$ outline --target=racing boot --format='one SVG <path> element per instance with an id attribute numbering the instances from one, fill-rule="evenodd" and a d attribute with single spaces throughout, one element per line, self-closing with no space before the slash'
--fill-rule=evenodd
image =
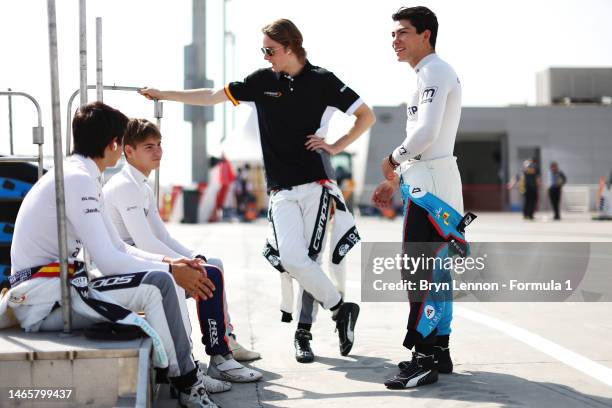
<path id="1" fill-rule="evenodd" d="M 199 378 L 198 381 L 190 388 L 184 391 L 179 391 L 179 403 L 181 407 L 192 408 L 219 408 L 209 397 L 207 393 L 206 389 L 204 385 Z"/>
<path id="2" fill-rule="evenodd" d="M 332 318 L 336 321 L 336 331 L 338 332 L 339 340 L 339 346 L 341 355 L 344 356 L 348 355 L 352 348 L 354 343 L 354 330 L 360 310 L 359 306 L 357 304 L 349 302 L 343 302 Z"/>
<path id="3" fill-rule="evenodd" d="M 208 372 L 208 376 L 221 380 L 238 383 L 255 382 L 262 378 L 262 373 L 244 366 L 236 361 L 230 352 L 226 355 L 215 355 L 211 356 Z"/>
<path id="4" fill-rule="evenodd" d="M 443 336 L 436 336 L 436 344 L 433 349 L 438 371 L 439 373 L 444 374 L 451 374 L 453 371 L 453 363 L 450 355 L 449 346 L 449 335 Z"/>
<path id="5" fill-rule="evenodd" d="M 248 349 L 241 345 L 236 339 L 235 334 L 228 335 L 229 343 L 229 347 L 236 361 L 250 361 L 260 359 L 261 357 L 259 353 Z"/>
<path id="6" fill-rule="evenodd" d="M 438 372 L 435 366 L 435 362 L 433 353 L 428 355 L 414 351 L 411 362 L 402 362 L 405 363 L 399 373 L 385 381 L 385 386 L 390 389 L 402 389 L 415 387 L 434 383 L 438 381 Z"/>
<path id="7" fill-rule="evenodd" d="M 198 380 L 202 381 L 203 385 L 204 385 L 207 392 L 211 394 L 224 392 L 229 390 L 232 388 L 232 384 L 228 381 L 224 381 L 213 378 L 206 374 L 206 366 L 201 362 L 196 361 L 196 365 L 198 370 L 197 375 Z"/>
<path id="8" fill-rule="evenodd" d="M 448 335 L 444 336 L 436 336 L 436 344 L 433 348 L 434 356 L 436 362 L 436 366 L 440 374 L 451 374 L 453 371 L 453 363 L 451 358 L 448 343 L 449 345 L 449 336 Z M 402 370 L 409 366 L 411 363 L 411 361 L 401 361 L 398 365 L 399 369 Z"/>
<path id="9" fill-rule="evenodd" d="M 295 351 L 295 356 L 296 360 L 300 363 L 309 363 L 314 361 L 314 354 L 310 346 L 310 340 L 312 340 L 312 335 L 310 331 L 303 329 L 297 329 L 295 333 L 294 341 Z"/>

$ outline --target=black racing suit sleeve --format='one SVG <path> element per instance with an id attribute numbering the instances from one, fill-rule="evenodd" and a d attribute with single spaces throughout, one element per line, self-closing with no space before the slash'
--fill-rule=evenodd
<path id="1" fill-rule="evenodd" d="M 225 93 L 235 106 L 241 101 L 256 102 L 259 96 L 262 94 L 261 89 L 261 83 L 263 78 L 266 73 L 266 69 L 260 69 L 250 74 L 242 81 L 231 82 L 225 86 Z"/>
<path id="2" fill-rule="evenodd" d="M 351 114 L 354 112 L 347 112 L 360 97 L 356 92 L 346 85 L 337 77 L 333 73 L 329 72 L 326 76 L 325 96 L 328 106 L 332 106 L 337 108 L 343 112 Z"/>

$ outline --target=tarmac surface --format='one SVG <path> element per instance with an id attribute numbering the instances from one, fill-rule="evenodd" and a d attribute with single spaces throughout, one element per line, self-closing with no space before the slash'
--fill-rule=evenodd
<path id="1" fill-rule="evenodd" d="M 261 353 L 262 359 L 249 364 L 265 374 L 259 383 L 235 384 L 230 392 L 214 395 L 213 399 L 223 407 L 369 407 L 376 405 L 391 407 L 612 407 L 612 303 L 602 302 L 524 303 L 456 302 L 450 348 L 456 371 L 451 375 L 440 375 L 439 383 L 409 390 L 387 390 L 383 384 L 384 379 L 395 374 L 397 362 L 411 358 L 409 351 L 402 346 L 408 312 L 408 303 L 361 303 L 361 312 L 355 331 L 356 341 L 350 356 L 342 357 L 338 350 L 338 339 L 329 312 L 321 309 L 312 331 L 316 361 L 308 365 L 297 363 L 294 358 L 293 337 L 296 323 L 287 324 L 280 321 L 280 287 L 278 274 L 261 255 L 267 228 L 264 219 L 253 223 L 224 223 L 200 225 L 169 224 L 170 232 L 189 246 L 200 249 L 205 255 L 221 258 L 225 265 L 225 277 L 230 313 L 239 342 Z M 524 221 L 519 214 L 482 214 L 468 229 L 470 241 L 521 241 L 612 242 L 612 222 L 593 222 L 588 214 L 565 214 L 562 222 L 553 222 L 548 215 L 541 215 L 534 221 Z M 402 222 L 399 217 L 392 221 L 375 217 L 356 219 L 363 242 L 399 241 Z M 360 302 L 360 247 L 349 254 L 347 300 Z M 196 358 L 208 362 L 196 323 L 193 334 Z M 194 304 L 190 302 L 192 322 L 197 322 Z M 170 406 L 168 400 L 160 402 L 160 406 Z"/>

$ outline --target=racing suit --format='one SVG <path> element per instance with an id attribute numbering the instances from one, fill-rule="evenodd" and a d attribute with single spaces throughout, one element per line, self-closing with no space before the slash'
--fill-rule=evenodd
<path id="1" fill-rule="evenodd" d="M 323 186 L 321 204 L 311 231 L 305 231 L 305 238 L 309 243 L 309 255 L 321 266 L 323 248 L 326 241 L 326 235 L 328 224 L 332 223 L 329 241 L 330 248 L 329 271 L 334 285 L 343 297 L 346 291 L 346 268 L 345 255 L 359 242 L 360 237 L 355 225 L 354 219 L 346 205 L 341 191 L 335 182 L 327 181 L 321 184 Z M 264 257 L 281 273 L 281 303 L 282 321 L 291 322 L 294 308 L 293 289 L 293 279 L 286 271 L 280 260 L 273 221 L 269 216 L 270 226 L 270 232 L 267 238 L 263 253 Z M 312 295 L 300 287 L 297 302 L 297 313 L 299 323 L 311 324 L 315 321 L 318 309 L 318 304 Z"/>
<path id="2" fill-rule="evenodd" d="M 109 320 L 124 323 L 141 319 L 130 311 L 144 311 L 149 327 L 141 325 L 159 347 L 158 355 L 167 354 L 167 360 L 155 358 L 156 367 L 168 367 L 168 376 L 177 379 L 175 385 L 184 388 L 196 383 L 196 367 L 192 358 L 190 341 L 180 316 L 179 304 L 168 264 L 161 262 L 164 256 L 151 254 L 126 245 L 119 238 L 112 224 L 104 212 L 100 170 L 94 161 L 78 154 L 65 159 L 64 170 L 67 239 L 70 264 L 74 261 L 83 246 L 87 248 L 97 266 L 105 276 L 87 283 L 88 278 L 79 268 L 75 268 L 71 286 L 73 316 L 78 314 L 79 325 Z M 17 216 L 11 251 L 13 286 L 0 302 L 0 317 L 10 308 L 21 326 L 27 331 L 61 329 L 61 320 L 57 319 L 61 302 L 59 272 L 48 271 L 59 258 L 54 177 L 54 172 L 48 172 L 34 186 L 25 198 Z"/>
<path id="3" fill-rule="evenodd" d="M 152 189 L 148 184 L 148 177 L 127 162 L 120 172 L 114 175 L 103 187 L 105 208 L 123 241 L 140 249 L 151 253 L 162 254 L 171 258 L 195 258 L 198 254 L 184 246 L 170 235 L 161 218 Z M 227 336 L 233 331 L 227 307 L 223 275 L 223 265 L 220 259 L 211 258 L 207 260 L 206 270 L 216 289 L 211 299 L 196 301 L 199 321 L 207 354 L 225 354 L 229 352 Z M 191 329 L 185 291 L 181 286 L 175 284 L 181 312 L 185 327 L 190 338 Z"/>
<path id="4" fill-rule="evenodd" d="M 401 175 L 401 186 L 418 187 L 424 193 L 432 194 L 459 214 L 464 212 L 461 179 L 453 152 L 461 111 L 461 85 L 456 73 L 450 65 L 433 53 L 423 58 L 414 68 L 417 75 L 417 86 L 408 103 L 407 112 L 407 137 L 392 153 L 393 159 L 400 164 L 398 171 Z M 405 202 L 403 242 L 434 242 L 438 240 L 439 235 L 429 218 L 429 212 L 417 205 L 409 205 Z M 415 322 L 420 320 L 420 316 L 424 311 L 422 302 L 412 302 L 405 345 L 409 348 L 425 339 L 420 335 L 415 335 Z M 443 326 L 438 329 L 438 336 L 450 334 L 450 322 L 452 318 L 452 306 L 448 307 Z"/>

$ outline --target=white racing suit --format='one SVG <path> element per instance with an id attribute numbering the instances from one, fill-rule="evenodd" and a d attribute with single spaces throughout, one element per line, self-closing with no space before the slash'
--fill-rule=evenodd
<path id="1" fill-rule="evenodd" d="M 72 310 L 75 322 L 83 327 L 95 322 L 108 321 L 139 325 L 153 340 L 156 347 L 156 365 L 160 367 L 168 366 L 168 377 L 178 377 L 176 384 L 184 389 L 195 382 L 195 364 L 191 355 L 191 344 L 182 320 L 173 278 L 169 272 L 168 264 L 161 262 L 163 256 L 146 253 L 123 243 L 103 210 L 100 171 L 93 160 L 74 154 L 64 162 L 64 175 L 66 206 L 66 229 L 69 257 L 74 260 L 83 246 L 87 248 L 97 266 L 106 275 L 88 282 L 86 276 L 76 273 L 71 286 Z M 54 178 L 53 172 L 48 172 L 33 187 L 24 199 L 17 216 L 11 250 L 12 275 L 9 279 L 12 286 L 0 301 L 0 322 L 7 323 L 7 308 L 11 309 L 22 328 L 28 331 L 61 330 L 61 289 L 58 271 L 48 270 L 59 257 Z M 146 321 L 130 312 L 145 311 Z M 168 361 L 162 358 L 164 351 Z M 184 378 L 190 384 L 182 384 Z"/>
<path id="2" fill-rule="evenodd" d="M 345 256 L 360 240 L 353 217 L 346 205 L 341 191 L 334 181 L 323 180 L 277 191 L 271 192 L 268 217 L 270 222 L 270 230 L 263 253 L 266 258 L 281 274 L 281 304 L 282 320 L 289 323 L 292 319 L 292 312 L 294 308 L 293 289 L 293 278 L 300 284 L 297 305 L 299 323 L 314 323 L 320 302 L 325 309 L 333 307 L 342 299 L 346 291 L 346 273 Z M 333 207 L 333 223 L 330 240 L 330 279 L 322 269 L 322 254 L 326 240 L 326 232 L 330 218 Z"/>

